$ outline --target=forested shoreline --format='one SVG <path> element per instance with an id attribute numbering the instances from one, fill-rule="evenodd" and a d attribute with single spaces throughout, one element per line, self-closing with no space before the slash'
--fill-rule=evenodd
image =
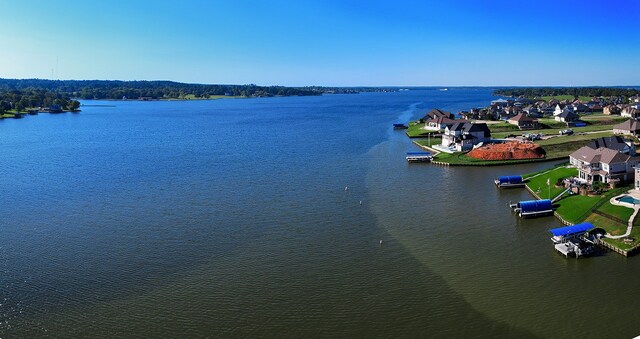
<path id="1" fill-rule="evenodd" d="M 245 85 L 221 85 L 191 84 L 168 81 L 128 81 L 106 80 L 55 80 L 33 79 L 0 79 L 0 93 L 15 91 L 45 90 L 67 98 L 82 99 L 138 99 L 142 98 L 155 99 L 173 99 L 196 98 L 206 99 L 213 96 L 259 97 L 278 96 L 299 96 L 318 95 L 323 93 L 317 89 L 276 86 L 258 86 L 253 84 Z"/>
<path id="2" fill-rule="evenodd" d="M 494 91 L 494 94 L 500 96 L 509 96 L 516 97 L 523 96 L 529 98 L 553 96 L 570 95 L 577 97 L 629 97 L 640 94 L 640 90 L 636 88 L 610 87 L 524 87 L 520 88 L 508 88 L 498 89 Z"/>

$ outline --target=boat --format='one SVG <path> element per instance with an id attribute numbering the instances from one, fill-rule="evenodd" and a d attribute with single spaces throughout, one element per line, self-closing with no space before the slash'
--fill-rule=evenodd
<path id="1" fill-rule="evenodd" d="M 404 124 L 396 123 L 395 124 L 394 122 L 393 127 L 395 130 L 408 129 L 408 126 Z"/>

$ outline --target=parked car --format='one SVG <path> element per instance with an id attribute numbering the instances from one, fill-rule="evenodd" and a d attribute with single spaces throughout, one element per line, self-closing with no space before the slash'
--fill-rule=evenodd
<path id="1" fill-rule="evenodd" d="M 573 134 L 573 130 L 571 129 L 567 129 L 559 131 L 559 134 L 562 135 L 569 135 Z"/>

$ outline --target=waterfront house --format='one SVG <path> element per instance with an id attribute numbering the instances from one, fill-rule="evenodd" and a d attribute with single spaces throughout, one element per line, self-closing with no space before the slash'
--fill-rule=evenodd
<path id="1" fill-rule="evenodd" d="M 534 129 L 538 127 L 538 120 L 533 118 L 528 117 L 525 113 L 520 113 L 515 116 L 510 118 L 507 123 L 517 126 L 520 130 L 527 129 Z"/>
<path id="2" fill-rule="evenodd" d="M 593 149 L 597 149 L 602 147 L 615 150 L 621 153 L 626 154 L 632 156 L 636 156 L 636 150 L 634 142 L 623 137 L 618 135 L 615 136 L 598 138 L 593 140 L 585 146 Z"/>
<path id="3" fill-rule="evenodd" d="M 429 119 L 425 121 L 425 124 L 424 129 L 429 130 L 439 131 L 443 131 L 447 126 L 450 126 L 458 122 L 463 121 L 461 120 L 457 120 L 448 118 L 444 116 L 440 116 L 440 117 Z"/>
<path id="4" fill-rule="evenodd" d="M 613 127 L 613 133 L 616 134 L 628 135 L 637 136 L 640 132 L 640 122 L 636 120 L 632 119 L 631 119 L 619 124 L 618 124 Z"/>
<path id="5" fill-rule="evenodd" d="M 492 101 L 491 102 L 491 106 L 506 107 L 509 105 L 510 100 L 501 99 L 497 99 Z M 512 100 L 511 100 L 512 103 L 514 101 Z"/>
<path id="6" fill-rule="evenodd" d="M 636 108 L 629 106 L 622 109 L 621 113 L 620 113 L 622 117 L 627 117 L 632 119 L 636 119 L 640 118 L 640 110 L 639 110 Z"/>
<path id="7" fill-rule="evenodd" d="M 621 113 L 621 112 L 620 108 L 615 105 L 608 105 L 604 107 L 603 108 L 603 114 L 608 115 L 616 115 Z"/>
<path id="8" fill-rule="evenodd" d="M 436 108 L 437 109 L 433 109 L 426 114 L 421 120 L 420 118 L 420 122 L 424 123 L 428 120 L 432 119 L 436 119 L 440 117 L 445 117 L 452 120 L 455 119 L 455 115 L 450 112 L 441 110 Z"/>
<path id="9" fill-rule="evenodd" d="M 575 122 L 579 120 L 579 115 L 575 113 L 571 110 L 563 110 L 563 112 L 558 115 L 556 115 L 554 119 L 557 121 L 565 122 L 566 123 Z"/>
<path id="10" fill-rule="evenodd" d="M 602 147 L 595 149 L 585 146 L 570 154 L 570 163 L 578 169 L 579 174 L 578 176 L 580 180 L 589 184 L 596 182 L 610 183 L 627 182 L 633 179 L 634 172 L 634 168 L 638 163 L 638 158 L 630 156 L 608 148 Z"/>
<path id="11" fill-rule="evenodd" d="M 60 104 L 51 104 L 48 110 L 51 113 L 61 113 L 63 112 L 62 107 Z"/>
<path id="12" fill-rule="evenodd" d="M 472 149 L 474 145 L 485 142 L 489 142 L 491 139 L 490 131 L 486 123 L 457 122 L 451 126 L 447 126 L 444 131 L 442 138 L 442 146 L 447 148 L 454 149 L 458 151 L 464 151 Z"/>

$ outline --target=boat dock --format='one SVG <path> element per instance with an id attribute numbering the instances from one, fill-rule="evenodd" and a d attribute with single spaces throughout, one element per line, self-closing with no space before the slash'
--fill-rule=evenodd
<path id="1" fill-rule="evenodd" d="M 553 214 L 553 208 L 551 200 L 547 199 L 543 199 L 541 200 L 521 201 L 515 204 L 510 204 L 510 206 L 519 216 L 524 218 L 529 217 L 534 217 L 546 215 Z"/>
<path id="2" fill-rule="evenodd" d="M 495 183 L 497 187 L 502 188 L 509 188 L 524 187 L 525 185 L 522 176 L 516 175 L 518 176 L 501 176 L 493 181 Z"/>
<path id="3" fill-rule="evenodd" d="M 552 236 L 551 239 L 554 244 L 555 249 L 566 257 L 575 256 L 576 258 L 590 254 L 592 250 L 592 245 L 596 243 L 585 237 L 588 231 L 594 228 L 594 225 L 588 222 L 578 224 L 559 228 L 551 229 Z"/>
<path id="4" fill-rule="evenodd" d="M 409 162 L 429 162 L 433 159 L 433 155 L 429 152 L 407 152 L 406 160 Z"/>

